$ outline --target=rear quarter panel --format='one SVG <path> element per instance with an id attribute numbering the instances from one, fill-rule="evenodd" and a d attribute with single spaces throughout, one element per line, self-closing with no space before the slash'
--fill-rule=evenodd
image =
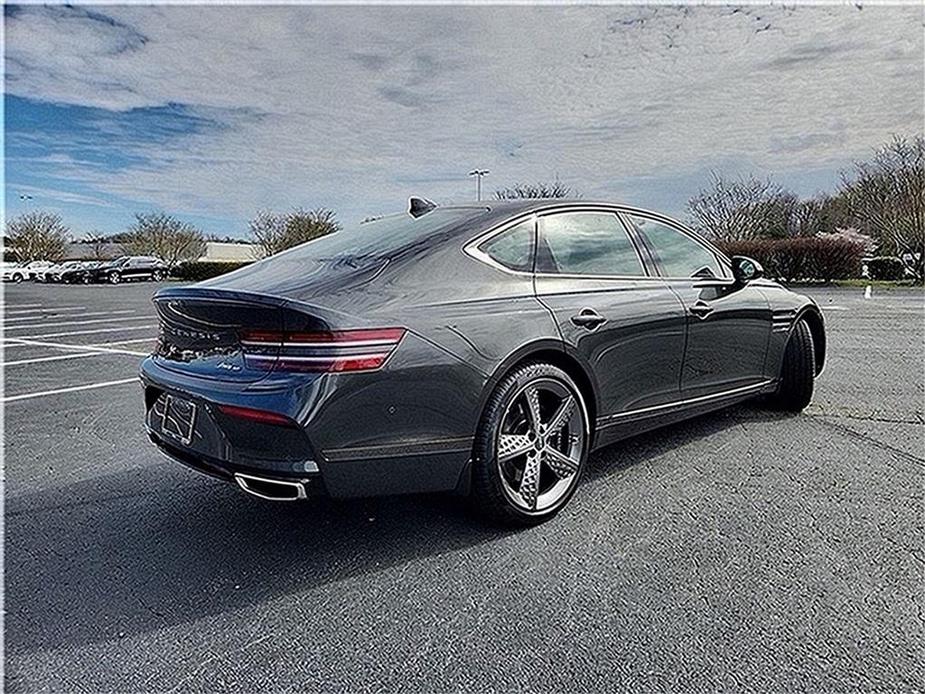
<path id="1" fill-rule="evenodd" d="M 306 424 L 324 459 L 326 484 L 333 493 L 346 495 L 390 491 L 429 491 L 456 487 L 469 459 L 486 392 L 501 365 L 512 354 L 558 335 L 550 313 L 533 296 L 532 277 L 511 275 L 478 262 L 454 247 L 420 260 L 405 272 L 388 273 L 360 296 L 353 296 L 352 309 L 362 312 L 365 322 L 383 326 L 401 326 L 410 330 L 383 370 L 371 374 L 329 375 L 316 413 L 308 413 Z"/>

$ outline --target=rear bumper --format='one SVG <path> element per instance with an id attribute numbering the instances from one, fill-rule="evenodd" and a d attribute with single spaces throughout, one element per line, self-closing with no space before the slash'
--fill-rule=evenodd
<path id="1" fill-rule="evenodd" d="M 149 430 L 149 440 L 168 458 L 200 473 L 228 482 L 236 482 L 239 487 L 252 494 L 266 499 L 283 500 L 294 500 L 327 495 L 320 474 L 304 476 L 281 477 L 275 474 L 269 475 L 262 471 L 255 471 L 230 464 L 225 461 L 214 459 L 192 451 L 169 441 Z M 271 482 L 297 489 L 290 499 L 281 494 L 275 495 L 260 493 L 259 486 L 253 482 Z"/>
<path id="2" fill-rule="evenodd" d="M 352 497 L 465 489 L 465 475 L 472 448 L 472 436 L 458 434 L 469 422 L 454 422 L 451 427 L 412 437 L 401 431 L 400 423 L 380 422 L 379 437 L 371 441 L 370 403 L 360 395 L 348 397 L 349 388 L 339 387 L 336 376 L 324 375 L 246 384 L 214 382 L 167 370 L 150 358 L 143 363 L 140 376 L 145 388 L 146 426 L 150 441 L 166 456 L 197 471 L 245 487 L 236 475 L 303 484 L 307 496 Z M 155 405 L 166 394 L 192 401 L 197 407 L 195 436 L 187 443 L 165 432 Z M 292 426 L 253 423 L 228 417 L 220 412 L 219 405 L 231 405 L 280 413 L 292 419 Z M 394 393 L 391 399 L 378 405 L 396 411 L 405 401 Z M 356 392 L 376 391 L 378 400 L 383 395 L 367 384 Z M 420 405 L 434 412 L 433 400 L 424 400 Z M 422 424 L 420 418 L 413 410 L 408 414 Z M 351 383 L 361 380 L 353 374 Z"/>

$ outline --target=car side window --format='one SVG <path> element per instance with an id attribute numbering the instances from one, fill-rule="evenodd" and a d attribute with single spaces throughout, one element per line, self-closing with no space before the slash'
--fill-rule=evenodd
<path id="1" fill-rule="evenodd" d="M 492 237 L 478 246 L 479 250 L 496 262 L 512 270 L 530 272 L 533 268 L 534 228 L 534 222 L 532 218 L 512 227 Z"/>
<path id="2" fill-rule="evenodd" d="M 690 278 L 695 277 L 720 278 L 726 275 L 716 255 L 709 249 L 671 226 L 648 218 L 632 216 L 632 220 L 634 224 L 645 237 L 656 254 L 661 266 L 663 276 L 670 278 Z"/>
<path id="3" fill-rule="evenodd" d="M 602 276 L 645 276 L 645 272 L 635 247 L 622 223 L 616 214 L 608 212 L 568 212 L 540 217 L 537 272 L 560 274 Z"/>

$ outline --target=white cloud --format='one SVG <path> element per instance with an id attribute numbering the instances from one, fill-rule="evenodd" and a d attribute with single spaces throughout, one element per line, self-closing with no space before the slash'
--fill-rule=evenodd
<path id="1" fill-rule="evenodd" d="M 248 217 L 257 207 L 327 204 L 351 216 L 397 208 L 411 192 L 446 200 L 470 197 L 474 191 L 464 174 L 475 165 L 493 170 L 486 187 L 552 178 L 556 173 L 587 196 L 616 197 L 646 179 L 653 186 L 730 160 L 759 171 L 787 172 L 843 166 L 894 134 L 923 130 L 923 9 L 915 7 L 684 8 L 662 7 L 159 7 L 45 8 L 29 6 L 7 19 L 7 91 L 21 97 L 121 111 L 179 103 L 222 126 L 178 136 L 166 144 L 132 140 L 130 147 L 147 162 L 102 175 L 97 167 L 87 167 L 89 183 L 98 191 L 190 213 Z"/>

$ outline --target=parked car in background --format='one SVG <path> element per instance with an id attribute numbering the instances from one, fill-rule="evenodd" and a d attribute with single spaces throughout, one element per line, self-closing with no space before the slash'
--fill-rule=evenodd
<path id="1" fill-rule="evenodd" d="M 60 281 L 61 273 L 68 269 L 79 265 L 81 261 L 72 260 L 55 264 L 36 272 L 35 276 L 35 280 L 39 282 L 56 282 Z"/>
<path id="2" fill-rule="evenodd" d="M 415 198 L 407 215 L 391 216 L 343 230 L 197 285 L 161 289 L 153 298 L 161 326 L 156 351 L 141 366 L 149 438 L 164 452 L 183 464 L 234 483 L 253 496 L 292 501 L 322 492 L 336 497 L 452 490 L 469 495 L 475 508 L 491 518 L 522 524 L 537 523 L 557 513 L 571 498 L 591 450 L 650 429 L 762 395 L 775 408 L 796 413 L 808 405 L 826 357 L 823 315 L 813 301 L 763 277 L 761 265 L 747 257 L 729 257 L 681 224 L 659 213 L 603 202 L 556 200 L 490 201 L 441 208 Z"/>
<path id="3" fill-rule="evenodd" d="M 101 264 L 97 261 L 83 261 L 81 262 L 75 262 L 58 274 L 55 281 L 72 284 L 80 283 L 87 284 L 93 280 L 96 268 Z"/>
<path id="4" fill-rule="evenodd" d="M 37 282 L 44 282 L 51 281 L 51 274 L 62 265 L 58 263 L 50 263 L 46 264 L 42 261 L 37 261 L 43 264 L 36 264 L 29 272 L 30 276 L 29 278 Z"/>
<path id="5" fill-rule="evenodd" d="M 20 267 L 20 263 L 10 262 L 2 262 L 0 265 L 0 274 L 2 274 L 2 281 L 12 281 L 12 274 L 16 269 Z"/>
<path id="6" fill-rule="evenodd" d="M 8 266 L 3 268 L 3 281 L 21 282 L 25 280 L 34 280 L 37 274 L 43 271 L 54 264 L 49 261 L 36 260 L 26 263 L 21 263 Z"/>
<path id="7" fill-rule="evenodd" d="M 101 263 L 92 270 L 93 281 L 117 284 L 123 281 L 142 280 L 149 280 L 160 281 L 166 278 L 168 269 L 167 265 L 157 258 L 150 256 L 123 256 L 111 261 Z"/>
<path id="8" fill-rule="evenodd" d="M 44 272 L 55 265 L 53 261 L 37 260 L 29 263 L 25 267 L 28 274 L 27 280 L 28 279 L 35 281 L 40 274 L 44 275 Z"/>

